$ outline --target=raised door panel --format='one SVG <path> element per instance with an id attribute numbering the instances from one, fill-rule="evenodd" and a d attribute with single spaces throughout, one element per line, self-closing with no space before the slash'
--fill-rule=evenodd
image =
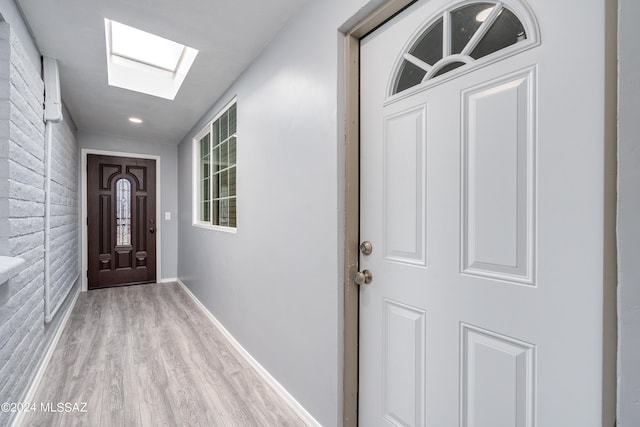
<path id="1" fill-rule="evenodd" d="M 463 427 L 533 427 L 535 423 L 535 348 L 536 346 L 462 323 L 461 328 L 461 405 L 461 418 Z"/>
<path id="2" fill-rule="evenodd" d="M 383 175 L 384 187 L 383 192 L 384 202 L 384 243 L 386 259 L 409 264 L 426 265 L 425 204 L 426 122 L 426 106 L 393 115 L 385 119 L 384 128 L 384 166 Z"/>
<path id="3" fill-rule="evenodd" d="M 529 284 L 534 284 L 534 256 L 535 190 L 534 186 L 535 170 L 535 68 L 503 78 L 463 91 L 463 178 L 462 271 L 467 274 Z"/>
<path id="4" fill-rule="evenodd" d="M 391 425 L 408 426 L 424 426 L 425 422 L 426 402 L 425 398 L 426 394 L 425 374 L 426 366 L 426 313 L 422 310 L 386 299 L 384 314 L 383 349 L 383 416 Z"/>

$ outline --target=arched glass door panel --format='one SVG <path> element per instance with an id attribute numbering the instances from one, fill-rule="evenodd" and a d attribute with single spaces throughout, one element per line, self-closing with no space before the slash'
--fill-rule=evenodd
<path id="1" fill-rule="evenodd" d="M 116 242 L 117 246 L 122 246 L 131 245 L 131 184 L 129 180 L 123 178 L 116 181 Z"/>

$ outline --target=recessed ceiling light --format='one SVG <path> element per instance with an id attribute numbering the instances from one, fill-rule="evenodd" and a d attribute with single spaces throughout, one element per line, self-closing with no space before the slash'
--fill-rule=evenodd
<path id="1" fill-rule="evenodd" d="M 143 93 L 167 99 L 173 100 L 178 92 L 198 53 L 198 50 L 167 39 L 109 19 L 105 19 L 105 28 L 108 80 L 109 85 Z"/>
<path id="2" fill-rule="evenodd" d="M 129 119 L 128 120 L 133 123 L 139 124 L 143 122 L 141 119 L 134 117 L 129 117 Z"/>

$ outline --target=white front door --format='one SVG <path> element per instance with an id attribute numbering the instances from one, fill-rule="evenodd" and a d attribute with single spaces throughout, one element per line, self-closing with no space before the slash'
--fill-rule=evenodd
<path id="1" fill-rule="evenodd" d="M 360 270 L 371 271 L 372 283 L 360 286 L 360 324 L 359 426 L 589 427 L 602 425 L 602 382 L 604 67 L 604 1 L 510 0 L 503 3 L 433 0 L 418 2 L 361 41 L 361 240 L 371 242 L 372 253 L 360 255 Z"/>

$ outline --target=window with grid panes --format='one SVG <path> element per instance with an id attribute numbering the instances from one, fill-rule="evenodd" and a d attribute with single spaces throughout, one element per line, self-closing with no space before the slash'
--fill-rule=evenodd
<path id="1" fill-rule="evenodd" d="M 209 225 L 236 228 L 236 145 L 237 141 L 236 126 L 236 103 L 232 102 L 217 118 L 201 131 L 194 147 L 198 158 L 198 210 L 196 220 L 200 225 Z"/>

